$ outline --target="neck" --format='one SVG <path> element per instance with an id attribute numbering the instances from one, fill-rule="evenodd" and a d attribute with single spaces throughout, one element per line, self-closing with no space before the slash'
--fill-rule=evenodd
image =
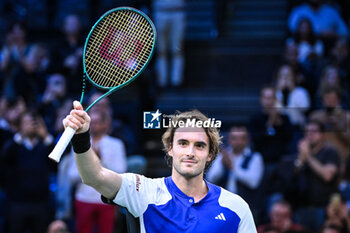
<path id="1" fill-rule="evenodd" d="M 197 202 L 203 198 L 204 198 L 208 191 L 207 185 L 203 179 L 203 173 L 200 175 L 194 177 L 188 178 L 185 177 L 179 174 L 175 171 L 173 171 L 172 176 L 172 178 L 177 187 L 184 193 L 188 196 L 193 197 L 195 201 L 196 202 Z"/>

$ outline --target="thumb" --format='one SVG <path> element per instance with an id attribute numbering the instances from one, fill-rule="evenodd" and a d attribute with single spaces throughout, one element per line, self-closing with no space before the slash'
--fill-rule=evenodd
<path id="1" fill-rule="evenodd" d="M 83 108 L 80 102 L 78 101 L 74 101 L 73 104 L 74 109 L 77 110 L 83 110 Z"/>

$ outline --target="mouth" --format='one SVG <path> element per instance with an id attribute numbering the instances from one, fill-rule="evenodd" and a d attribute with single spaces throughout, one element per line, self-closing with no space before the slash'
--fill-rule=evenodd
<path id="1" fill-rule="evenodd" d="M 193 160 L 186 159 L 182 161 L 183 163 L 190 164 L 194 164 L 198 163 L 194 160 Z"/>

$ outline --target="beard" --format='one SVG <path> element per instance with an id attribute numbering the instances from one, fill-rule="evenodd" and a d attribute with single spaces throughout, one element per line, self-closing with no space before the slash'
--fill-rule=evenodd
<path id="1" fill-rule="evenodd" d="M 173 164 L 173 166 L 177 173 L 186 178 L 186 179 L 190 179 L 196 177 L 200 175 L 204 172 L 204 169 L 201 169 L 197 167 L 198 168 L 192 169 L 190 170 L 192 171 L 187 171 L 180 166 L 182 165 L 176 166 L 178 165 Z"/>

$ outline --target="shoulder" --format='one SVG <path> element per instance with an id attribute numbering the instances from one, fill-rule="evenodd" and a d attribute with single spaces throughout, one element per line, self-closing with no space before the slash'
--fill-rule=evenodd
<path id="1" fill-rule="evenodd" d="M 133 173 L 123 173 L 125 174 L 121 174 L 122 178 L 122 188 L 130 189 L 137 192 L 142 193 L 149 194 L 153 196 L 159 194 L 167 194 L 169 193 L 167 187 L 165 183 L 165 178 L 149 178 L 142 175 L 137 174 Z"/>
<path id="2" fill-rule="evenodd" d="M 132 183 L 142 182 L 146 185 L 161 186 L 165 185 L 164 178 L 149 178 L 142 175 L 137 174 L 133 173 L 125 173 L 121 174 L 123 182 L 134 182 Z"/>
<path id="3" fill-rule="evenodd" d="M 238 195 L 231 192 L 223 188 L 219 187 L 221 192 L 220 193 L 218 201 L 220 206 L 225 207 L 236 213 L 239 217 L 243 217 L 249 209 L 249 206 L 246 201 Z"/>
<path id="4" fill-rule="evenodd" d="M 338 11 L 332 6 L 327 4 L 323 4 L 320 9 L 320 11 L 324 12 L 322 13 L 333 14 L 338 14 Z"/>

